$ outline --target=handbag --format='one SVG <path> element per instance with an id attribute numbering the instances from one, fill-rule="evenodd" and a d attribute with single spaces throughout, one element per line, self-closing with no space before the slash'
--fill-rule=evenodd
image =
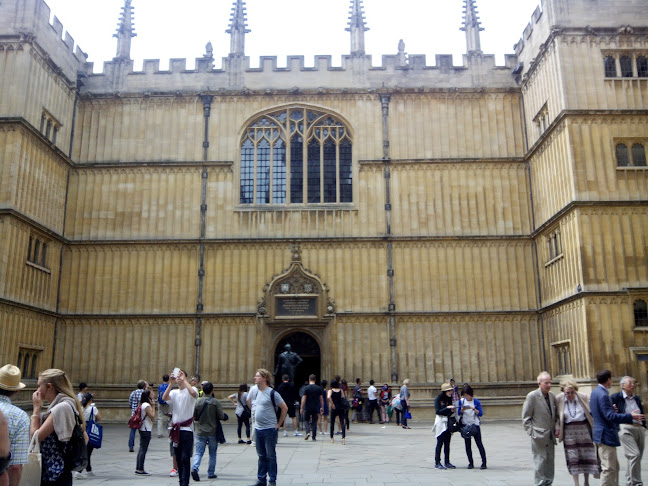
<path id="1" fill-rule="evenodd" d="M 239 400 L 239 402 L 242 405 L 243 409 L 240 415 L 241 419 L 249 419 L 251 416 L 251 411 L 247 404 Z"/>
<path id="2" fill-rule="evenodd" d="M 468 439 L 472 437 L 476 434 L 478 430 L 479 425 L 478 427 L 476 424 L 469 424 L 463 426 L 460 431 L 461 436 L 465 439 Z"/>
<path id="3" fill-rule="evenodd" d="M 91 414 L 89 419 L 86 423 L 86 432 L 88 436 L 88 445 L 96 449 L 101 448 L 102 442 L 103 430 L 103 426 L 94 421 L 94 406 L 91 410 Z"/>
<path id="4" fill-rule="evenodd" d="M 405 413 L 405 419 L 410 420 L 408 419 L 412 419 L 412 416 L 410 412 L 408 411 L 406 412 Z"/>
<path id="5" fill-rule="evenodd" d="M 28 452 L 28 462 L 22 466 L 22 473 L 20 481 L 20 486 L 40 486 L 41 480 L 42 459 L 38 437 L 38 431 L 36 431 L 33 436 L 29 445 Z"/>

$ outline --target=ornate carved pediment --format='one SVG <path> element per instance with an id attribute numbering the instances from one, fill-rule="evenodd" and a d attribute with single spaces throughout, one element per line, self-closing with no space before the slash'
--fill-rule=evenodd
<path id="1" fill-rule="evenodd" d="M 265 285 L 263 297 L 257 306 L 258 316 L 275 320 L 321 319 L 335 313 L 335 305 L 329 298 L 329 289 L 316 274 L 312 273 L 303 266 L 301 259 L 301 250 L 299 244 L 295 243 L 292 248 L 292 263 L 283 273 L 274 276 L 270 282 Z"/>

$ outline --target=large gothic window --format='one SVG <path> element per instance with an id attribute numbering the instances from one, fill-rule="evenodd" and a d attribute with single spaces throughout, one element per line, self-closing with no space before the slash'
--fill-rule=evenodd
<path id="1" fill-rule="evenodd" d="M 241 143 L 240 204 L 295 204 L 352 203 L 352 141 L 347 127 L 333 115 L 303 107 L 292 107 L 283 110 L 267 114 L 255 120 L 244 132 Z"/>

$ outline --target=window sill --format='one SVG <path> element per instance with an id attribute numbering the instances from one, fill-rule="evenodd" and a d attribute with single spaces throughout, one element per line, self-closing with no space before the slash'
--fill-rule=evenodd
<path id="1" fill-rule="evenodd" d="M 41 266 L 35 263 L 29 261 L 25 261 L 27 265 L 44 272 L 50 274 L 51 274 L 51 270 L 47 268 Z"/>
<path id="2" fill-rule="evenodd" d="M 641 171 L 648 170 L 648 166 L 617 166 L 616 169 L 620 171 Z"/>
<path id="3" fill-rule="evenodd" d="M 352 203 L 335 203 L 331 204 L 312 204 L 304 205 L 300 204 L 284 205 L 239 205 L 235 207 L 235 211 L 244 212 L 256 212 L 260 211 L 273 212 L 279 212 L 310 211 L 310 212 L 339 210 L 348 211 L 357 210 L 357 207 Z"/>
<path id="4" fill-rule="evenodd" d="M 641 332 L 648 332 L 648 326 L 635 326 L 634 329 L 634 331 Z"/>
<path id="5" fill-rule="evenodd" d="M 551 265 L 564 258 L 564 254 L 562 252 L 561 254 L 557 256 L 545 263 L 545 268 Z"/>

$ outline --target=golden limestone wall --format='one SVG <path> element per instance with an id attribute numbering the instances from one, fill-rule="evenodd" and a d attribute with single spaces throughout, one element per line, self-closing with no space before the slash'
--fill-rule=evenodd
<path id="1" fill-rule="evenodd" d="M 60 125 L 55 145 L 67 154 L 70 137 L 72 127 L 73 107 L 76 85 L 69 85 L 45 58 L 39 49 L 25 42 L 0 42 L 0 112 L 2 116 L 23 118 L 38 130 L 44 110 Z"/>
<path id="2" fill-rule="evenodd" d="M 395 300 L 399 311 L 415 312 L 426 311 L 507 311 L 528 310 L 537 308 L 536 276 L 533 264 L 533 244 L 531 240 L 443 240 L 410 242 L 400 241 L 394 242 Z"/>
<path id="3" fill-rule="evenodd" d="M 195 334 L 195 318 L 161 317 L 147 317 L 136 318 L 74 318 L 64 317 L 59 322 L 55 347 L 57 367 L 66 370 L 74 380 L 107 385 L 134 384 L 142 378 L 154 383 L 159 383 L 162 370 L 171 370 L 175 366 L 182 366 L 191 374 L 195 352 L 194 342 Z M 103 357 L 100 359 L 83 359 L 83 356 L 94 357 Z"/>
<path id="4" fill-rule="evenodd" d="M 533 199 L 533 207 L 536 226 L 541 226 L 567 205 L 575 198 L 574 183 L 574 175 L 572 167 L 572 145 L 569 132 L 566 128 L 565 122 L 561 122 L 542 142 L 529 158 Z"/>
<path id="5" fill-rule="evenodd" d="M 539 233 L 535 240 L 538 248 L 538 259 L 539 277 L 541 288 L 542 305 L 547 306 L 569 297 L 577 292 L 577 286 L 583 284 L 583 267 L 581 261 L 581 247 L 582 241 L 579 226 L 578 211 L 572 211 L 545 228 Z M 556 237 L 560 250 L 556 255 L 554 235 Z"/>
<path id="6" fill-rule="evenodd" d="M 581 239 L 581 255 L 583 268 L 584 288 L 591 291 L 618 291 L 628 287 L 648 287 L 648 246 L 645 238 L 648 233 L 648 207 L 644 206 L 634 207 L 599 207 L 579 209 L 579 216 Z"/>
<path id="7" fill-rule="evenodd" d="M 82 163 L 131 162 L 180 162 L 202 161 L 203 155 L 202 143 L 204 130 L 203 103 L 198 96 L 188 97 L 166 97 L 85 99 L 79 102 L 77 128 L 72 159 Z M 214 96 L 210 116 L 208 161 L 232 161 L 233 156 L 238 158 L 241 131 L 249 119 L 264 111 L 271 111 L 275 108 L 297 103 L 342 113 L 352 128 L 354 139 L 354 150 L 360 160 L 373 157 L 382 150 L 382 127 L 380 103 L 377 95 L 324 95 L 320 96 L 276 96 L 272 98 L 255 96 Z"/>
<path id="8" fill-rule="evenodd" d="M 4 216 L 0 215 L 0 251 L 8 257 L 0 259 L 0 297 L 13 301 L 55 312 L 56 308 L 60 255 L 62 243 L 46 234 L 32 228 L 22 221 L 8 215 Z M 42 242 L 47 242 L 44 266 L 40 256 L 37 264 L 27 260 L 30 236 Z"/>
<path id="9" fill-rule="evenodd" d="M 179 314 L 195 312 L 197 299 L 198 277 L 197 278 L 199 252 L 198 244 L 180 244 L 102 245 L 67 246 L 64 251 L 61 287 L 61 300 L 60 311 L 64 314 Z"/>
<path id="10" fill-rule="evenodd" d="M 23 125 L 17 124 L 0 125 L 0 208 L 11 208 L 58 234 L 62 234 L 68 166 L 63 158 L 51 151 L 45 142 Z"/>
<path id="11" fill-rule="evenodd" d="M 485 236 L 528 235 L 531 231 L 531 213 L 528 176 L 526 165 L 518 162 L 510 163 L 485 162 L 465 163 L 401 163 L 396 160 L 391 169 L 392 232 L 393 236 Z"/>
<path id="12" fill-rule="evenodd" d="M 0 321 L 2 332 L 2 338 L 0 342 L 0 360 L 4 363 L 17 363 L 19 349 L 27 349 L 32 352 L 38 352 L 36 373 L 50 367 L 52 359 L 52 344 L 54 340 L 54 331 L 56 318 L 52 315 L 12 306 L 0 303 Z"/>
<path id="13" fill-rule="evenodd" d="M 606 116 L 572 117 L 568 123 L 574 163 L 576 199 L 588 201 L 645 201 L 648 193 L 648 170 L 629 167 L 617 167 L 615 151 L 615 138 L 629 138 L 648 139 L 648 118 L 644 115 L 617 115 Z"/>
<path id="14" fill-rule="evenodd" d="M 66 237 L 75 240 L 181 239 L 194 239 L 200 237 L 200 207 L 201 171 L 199 167 L 159 167 L 84 168 L 71 170 L 66 225 Z"/>
<path id="15" fill-rule="evenodd" d="M 402 159 L 487 158 L 521 158 L 525 151 L 524 135 L 520 128 L 522 121 L 520 95 L 515 92 L 490 92 L 486 93 L 443 92 L 419 94 L 392 94 L 389 110 L 389 130 L 391 157 L 395 160 Z M 374 156 L 381 152 L 375 151 Z"/>

